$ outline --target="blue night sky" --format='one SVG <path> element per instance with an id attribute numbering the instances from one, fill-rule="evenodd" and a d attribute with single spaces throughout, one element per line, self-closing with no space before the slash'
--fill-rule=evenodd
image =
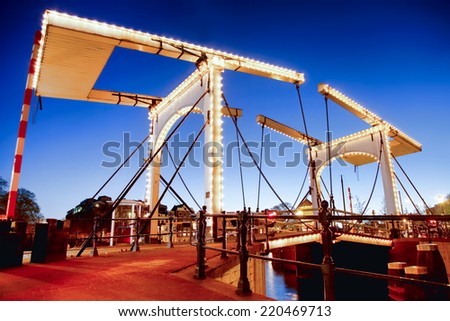
<path id="1" fill-rule="evenodd" d="M 431 207 L 435 204 L 437 195 L 450 193 L 450 145 L 449 140 L 450 92 L 450 4 L 446 1 L 429 0 L 425 1 L 234 1 L 132 1 L 28 1 L 18 0 L 2 6 L 0 23 L 3 34 L 1 62 L 0 176 L 9 181 L 11 172 L 28 65 L 35 31 L 41 29 L 41 20 L 45 9 L 51 9 L 222 50 L 303 72 L 307 81 L 301 88 L 309 132 L 313 136 L 325 141 L 325 109 L 323 97 L 317 92 L 317 85 L 322 82 L 327 83 L 374 112 L 423 144 L 423 152 L 400 157 L 400 162 Z M 104 144 L 112 141 L 123 142 L 126 134 L 134 141 L 141 141 L 148 133 L 147 111 L 142 108 L 43 98 L 43 109 L 36 113 L 37 100 L 33 98 L 24 155 L 20 185 L 34 192 L 45 217 L 62 218 L 68 210 L 95 193 L 116 168 L 102 166 L 102 162 L 111 162 L 112 158 L 102 152 Z M 238 121 L 247 141 L 258 142 L 261 130 L 255 120 L 257 114 L 263 114 L 304 132 L 295 85 L 226 70 L 224 74 L 224 93 L 231 106 L 242 108 L 244 116 Z M 113 54 L 95 88 L 165 96 L 196 67 L 190 63 L 118 48 Z M 263 165 L 266 174 L 284 201 L 294 203 L 306 170 L 305 163 L 286 169 L 286 163 L 303 150 L 302 144 L 294 143 L 282 157 L 270 154 L 276 166 Z M 352 166 L 343 167 L 333 162 L 333 185 L 337 206 L 342 207 L 340 176 L 362 203 L 368 199 L 376 170 L 374 163 L 357 169 Z M 230 156 L 233 164 L 224 169 L 224 209 L 230 211 L 242 208 L 237 153 Z M 330 102 L 331 129 L 334 139 L 369 127 L 366 123 Z M 200 203 L 203 195 L 203 168 L 189 165 L 180 171 Z M 102 193 L 115 198 L 140 165 L 136 159 Z M 258 174 L 256 168 L 244 168 L 247 206 L 255 208 Z M 184 140 L 202 126 L 202 117 L 192 114 L 180 132 L 180 139 Z M 263 182 L 261 192 L 261 209 L 280 203 Z M 379 212 L 382 208 L 383 195 L 380 177 L 369 209 Z M 236 138 L 231 120 L 226 118 L 224 122 L 224 143 L 228 144 Z M 126 198 L 143 199 L 145 191 L 144 176 Z M 173 185 L 186 201 L 193 203 L 178 178 Z M 400 178 L 418 204 L 422 205 L 402 174 L 398 171 Z M 281 143 L 288 138 L 272 132 L 271 140 Z M 402 190 L 403 208 L 414 211 Z M 162 173 L 168 180 L 174 168 L 162 168 Z M 176 202 L 169 194 L 162 203 L 172 205 Z M 328 172 L 324 170 L 323 178 L 329 186 Z M 195 157 L 200 160 L 200 153 L 196 150 Z M 113 151 L 123 153 L 123 147 Z"/>

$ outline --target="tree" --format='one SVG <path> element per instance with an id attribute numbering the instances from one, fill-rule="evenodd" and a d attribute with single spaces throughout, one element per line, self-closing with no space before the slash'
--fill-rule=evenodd
<path id="1" fill-rule="evenodd" d="M 7 181 L 0 177 L 0 215 L 5 214 L 6 212 L 7 196 Z"/>
<path id="2" fill-rule="evenodd" d="M 387 209 L 386 200 L 384 197 L 381 202 L 380 214 L 387 214 Z"/>
<path id="3" fill-rule="evenodd" d="M 34 193 L 24 188 L 19 188 L 17 197 L 15 215 L 15 220 L 36 223 L 40 219 L 44 217 L 40 212 L 40 208 L 37 202 L 36 197 Z M 6 189 L 7 182 L 0 177 L 0 213 L 6 213 L 6 209 L 8 200 L 8 196 L 9 194 Z"/>
<path id="4" fill-rule="evenodd" d="M 16 220 L 22 221 L 26 221 L 36 223 L 40 219 L 44 217 L 40 212 L 40 208 L 36 201 L 36 197 L 35 194 L 28 190 L 23 188 L 19 188 L 18 191 L 15 214 Z"/>
<path id="5" fill-rule="evenodd" d="M 435 214 L 450 214 L 450 194 L 447 194 L 440 203 L 436 204 L 435 203 L 434 210 Z"/>
<path id="6" fill-rule="evenodd" d="M 352 197 L 354 212 L 362 214 L 364 214 L 363 212 L 365 208 L 366 202 L 367 201 L 362 202 L 357 195 L 353 196 Z"/>
<path id="7" fill-rule="evenodd" d="M 3 195 L 7 193 L 7 181 L 5 180 L 0 176 L 0 195 Z"/>
<path id="8" fill-rule="evenodd" d="M 281 203 L 272 207 L 273 210 L 281 211 L 285 211 L 288 210 L 283 204 L 283 203 Z M 287 203 L 284 203 L 290 210 L 292 208 L 292 204 L 289 203 L 289 202 L 285 202 Z"/>

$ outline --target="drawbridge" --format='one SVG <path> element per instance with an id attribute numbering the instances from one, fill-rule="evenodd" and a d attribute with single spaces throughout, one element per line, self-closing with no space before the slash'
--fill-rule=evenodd
<path id="1" fill-rule="evenodd" d="M 334 265 L 331 255 L 331 248 L 334 242 L 345 241 L 391 246 L 390 237 L 386 233 L 394 229 L 394 224 L 380 227 L 360 223 L 368 218 L 364 215 L 367 207 L 359 214 L 335 208 L 332 186 L 332 160 L 338 158 L 357 166 L 377 162 L 377 175 L 381 174 L 388 216 L 375 218 L 381 221 L 398 221 L 401 213 L 397 188 L 398 178 L 394 171 L 394 162 L 400 166 L 397 157 L 421 151 L 422 145 L 391 124 L 329 85 L 320 83 L 317 90 L 325 99 L 327 139 L 322 141 L 309 135 L 300 89 L 305 80 L 303 73 L 233 54 L 190 43 L 53 11 L 45 11 L 41 30 L 36 33 L 25 90 L 7 209 L 7 219 L 14 220 L 18 188 L 32 94 L 38 96 L 139 107 L 148 109 L 149 132 L 139 145 L 148 144 L 148 156 L 105 213 L 95 221 L 92 231 L 85 241 L 78 255 L 93 241 L 94 245 L 99 231 L 110 221 L 115 210 L 142 175 L 147 174 L 145 201 L 149 214 L 143 226 L 137 224 L 134 250 L 138 247 L 142 233 L 151 219 L 159 217 L 159 207 L 167 192 L 174 193 L 193 217 L 196 211 L 172 189 L 172 184 L 196 143 L 202 135 L 205 144 L 204 155 L 212 166 L 204 166 L 203 185 L 203 198 L 197 205 L 196 225 L 198 257 L 197 278 L 205 278 L 204 253 L 206 249 L 206 217 L 225 217 L 223 205 L 223 157 L 222 136 L 224 116 L 230 119 L 236 131 L 236 143 L 246 150 L 259 174 L 258 189 L 258 204 L 254 213 L 246 205 L 241 162 L 239 162 L 241 190 L 243 198 L 243 211 L 232 215 L 239 218 L 238 230 L 240 239 L 241 275 L 246 275 L 246 261 L 249 256 L 246 248 L 248 229 L 252 230 L 254 219 L 270 219 L 266 211 L 260 211 L 259 204 L 261 180 L 265 182 L 283 206 L 284 216 L 274 228 L 284 229 L 289 225 L 297 231 L 287 231 L 267 241 L 267 249 L 310 242 L 320 242 L 323 246 L 324 259 L 322 264 L 326 299 L 333 299 L 332 286 Z M 285 202 L 263 171 L 262 164 L 253 155 L 237 122 L 238 117 L 243 117 L 243 110 L 231 107 L 222 88 L 225 70 L 250 74 L 292 84 L 297 92 L 305 131 L 295 129 L 260 114 L 256 120 L 262 127 L 262 135 L 266 127 L 283 134 L 307 147 L 308 160 L 309 188 L 302 200 L 311 199 L 310 215 L 299 214 Z M 164 56 L 193 63 L 194 71 L 165 97 L 93 88 L 116 47 L 139 51 L 147 54 Z M 168 142 L 180 128 L 187 117 L 194 113 L 201 115 L 203 121 L 193 142 L 170 178 L 165 179 L 160 172 L 161 155 Z M 332 140 L 328 110 L 329 99 L 368 124 L 369 128 L 353 134 Z M 322 193 L 321 174 L 327 167 L 330 174 L 330 192 L 328 202 Z M 237 289 L 243 296 L 250 292 L 245 276 Z M 96 197 L 128 160 L 127 159 L 95 194 Z M 357 232 L 371 230 L 368 236 Z M 369 202 L 376 183 L 375 178 Z M 223 248 L 222 252 L 234 252 Z M 288 221 L 295 218 L 295 223 Z"/>

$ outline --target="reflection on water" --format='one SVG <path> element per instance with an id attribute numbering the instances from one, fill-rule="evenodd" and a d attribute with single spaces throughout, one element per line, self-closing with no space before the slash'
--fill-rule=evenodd
<path id="1" fill-rule="evenodd" d="M 297 282 L 296 273 L 289 271 L 275 270 L 273 266 L 271 261 L 265 261 L 266 277 L 266 296 L 277 300 L 284 301 L 296 301 L 299 297 L 297 289 Z"/>

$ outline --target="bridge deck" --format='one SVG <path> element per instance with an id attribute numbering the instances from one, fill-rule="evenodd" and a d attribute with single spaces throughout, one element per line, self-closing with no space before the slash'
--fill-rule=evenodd
<path id="1" fill-rule="evenodd" d="M 240 297 L 236 295 L 234 287 L 212 279 L 198 280 L 193 278 L 195 269 L 196 255 L 195 247 L 188 245 L 178 245 L 171 249 L 161 245 L 144 245 L 139 253 L 129 252 L 121 252 L 120 248 L 99 248 L 100 256 L 96 257 L 85 256 L 77 258 L 69 258 L 65 261 L 42 264 L 25 264 L 21 267 L 4 269 L 0 270 L 0 300 L 59 301 L 57 300 L 84 301 L 98 300 L 107 301 L 138 301 L 142 300 L 157 301 L 179 300 L 183 301 L 230 300 L 271 300 L 266 297 L 254 294 L 249 297 Z M 217 256 L 219 252 L 207 251 L 207 257 Z"/>

